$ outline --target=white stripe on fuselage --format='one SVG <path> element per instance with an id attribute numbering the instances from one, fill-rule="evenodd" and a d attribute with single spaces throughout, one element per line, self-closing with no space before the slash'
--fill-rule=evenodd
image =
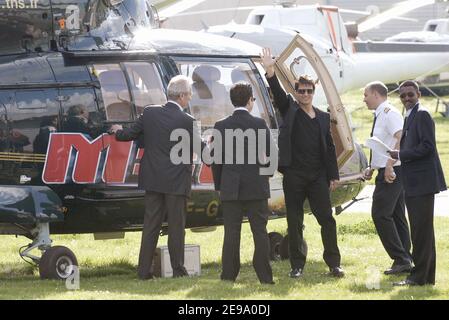
<path id="1" fill-rule="evenodd" d="M 205 1 L 206 0 L 183 0 L 163 9 L 159 11 L 160 16 L 165 17 L 170 17 L 176 15 L 193 7 Z"/>

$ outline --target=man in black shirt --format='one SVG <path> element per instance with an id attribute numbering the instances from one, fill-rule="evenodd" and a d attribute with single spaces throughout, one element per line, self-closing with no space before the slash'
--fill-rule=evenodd
<path id="1" fill-rule="evenodd" d="M 295 83 L 296 96 L 287 95 L 280 85 L 275 75 L 274 65 L 276 61 L 272 58 L 270 49 L 265 48 L 261 56 L 266 73 L 266 77 L 272 91 L 276 105 L 282 117 L 278 142 L 279 146 L 279 171 L 284 175 L 283 186 L 287 211 L 287 217 L 289 240 L 289 249 L 291 268 L 290 277 L 297 278 L 302 275 L 306 257 L 300 249 L 303 239 L 304 200 L 308 198 L 311 209 L 321 227 L 321 232 L 324 249 L 323 257 L 330 270 L 330 275 L 337 277 L 344 277 L 344 271 L 340 266 L 341 258 L 337 243 L 336 222 L 332 215 L 332 209 L 330 199 L 330 191 L 335 189 L 339 176 L 335 148 L 330 131 L 330 115 L 312 106 L 316 82 L 306 76 L 301 76 Z"/>

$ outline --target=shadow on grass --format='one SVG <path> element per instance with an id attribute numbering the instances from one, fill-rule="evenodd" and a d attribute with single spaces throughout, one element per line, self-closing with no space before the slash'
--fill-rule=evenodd
<path id="1" fill-rule="evenodd" d="M 38 269 L 37 267 L 26 263 L 17 264 L 9 263 L 0 263 L 0 280 L 3 280 L 17 278 L 21 278 L 25 276 L 33 276 L 34 274 Z"/>
<path id="2" fill-rule="evenodd" d="M 289 299 L 289 291 L 303 288 L 307 290 L 314 286 L 332 283 L 338 284 L 340 280 L 326 275 L 328 269 L 324 262 L 311 260 L 307 263 L 304 275 L 298 279 L 292 279 L 287 276 L 290 269 L 289 261 L 280 261 L 272 263 L 275 285 L 263 285 L 259 283 L 251 262 L 242 264 L 239 277 L 235 283 L 220 281 L 221 263 L 208 263 L 202 265 L 202 275 L 198 277 L 179 278 L 175 279 L 169 278 L 157 278 L 153 280 L 142 281 L 137 278 L 136 266 L 124 260 L 117 260 L 104 265 L 81 265 L 80 290 L 76 292 L 80 297 L 87 296 L 95 296 L 99 292 L 108 292 L 114 297 L 121 296 L 125 297 L 134 296 L 144 299 L 241 299 L 256 295 L 265 295 L 270 298 Z M 40 299 L 51 298 L 62 293 L 69 293 L 63 281 L 49 280 L 40 280 L 36 272 L 26 270 L 22 272 L 15 272 L 6 276 L 0 275 L 5 295 L 20 299 Z M 9 265 L 16 270 L 21 269 L 15 265 Z"/>
<path id="3" fill-rule="evenodd" d="M 359 283 L 349 286 L 349 290 L 354 293 L 378 293 L 380 292 L 384 294 L 388 292 L 390 292 L 394 289 L 391 283 L 391 281 L 387 280 L 383 280 L 378 283 L 378 287 L 374 284 L 369 282 L 367 283 Z"/>
<path id="4" fill-rule="evenodd" d="M 118 259 L 102 265 L 95 265 L 89 260 L 82 263 L 79 268 L 83 278 L 99 278 L 118 275 L 135 275 L 137 267 L 128 261 L 123 259 Z M 33 266 L 26 264 L 0 264 L 0 280 L 12 280 L 10 279 L 18 280 L 25 276 L 34 276 L 39 273 L 39 268 L 37 266 Z"/>
<path id="5" fill-rule="evenodd" d="M 90 262 L 84 263 L 80 266 L 80 272 L 83 278 L 100 278 L 112 276 L 127 275 L 134 276 L 137 271 L 137 266 L 133 264 L 127 260 L 123 259 L 117 259 L 119 260 L 114 260 L 106 264 L 100 265 L 95 265 Z"/>
<path id="6" fill-rule="evenodd" d="M 377 288 L 374 287 L 372 282 L 368 281 L 366 284 L 361 283 L 352 285 L 349 289 L 355 293 L 379 293 L 379 292 L 383 294 L 391 292 L 391 294 L 389 297 L 390 300 L 411 300 L 428 299 L 434 296 L 440 296 L 441 293 L 436 287 L 428 285 L 426 286 L 418 286 L 402 287 L 400 288 L 393 286 L 393 283 L 405 279 L 406 274 L 400 274 L 402 275 L 389 276 L 383 278 L 378 284 Z"/>
<path id="7" fill-rule="evenodd" d="M 430 285 L 424 286 L 413 286 L 402 288 L 395 294 L 390 298 L 397 300 L 424 300 L 429 299 L 435 296 L 441 296 L 441 291 L 437 288 Z"/>

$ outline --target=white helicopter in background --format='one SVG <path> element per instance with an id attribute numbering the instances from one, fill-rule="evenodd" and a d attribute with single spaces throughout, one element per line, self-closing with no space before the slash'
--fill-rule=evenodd
<path id="1" fill-rule="evenodd" d="M 296 5 L 294 1 L 288 1 L 277 5 L 255 7 L 249 14 L 244 24 L 237 24 L 231 21 L 229 24 L 206 27 L 203 31 L 209 33 L 243 40 L 254 43 L 262 47 L 270 47 L 275 56 L 281 53 L 298 33 L 313 45 L 328 69 L 335 83 L 340 94 L 355 89 L 363 87 L 370 81 L 378 80 L 388 83 L 396 83 L 402 80 L 438 74 L 444 71 L 449 71 L 449 45 L 434 45 L 420 44 L 408 45 L 406 51 L 398 50 L 398 44 L 392 43 L 355 41 L 358 35 L 357 24 L 346 26 L 337 7 L 317 5 Z M 400 3 L 392 9 L 372 17 L 378 21 L 374 25 L 369 19 L 359 25 L 363 31 L 392 19 L 393 11 L 397 16 L 437 1 L 435 0 L 408 0 Z M 301 69 L 301 64 L 304 73 L 313 73 L 301 52 L 297 52 L 297 57 L 295 69 Z M 218 13 L 221 9 L 198 12 L 177 13 L 176 16 Z M 322 100 L 318 93 L 317 100 Z M 223 10 L 233 10 L 229 8 Z"/>

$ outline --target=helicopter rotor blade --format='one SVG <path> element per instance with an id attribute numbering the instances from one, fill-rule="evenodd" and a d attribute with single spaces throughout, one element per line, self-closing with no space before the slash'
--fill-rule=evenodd
<path id="1" fill-rule="evenodd" d="M 388 21 L 403 15 L 416 9 L 429 5 L 434 4 L 437 0 L 406 0 L 408 1 L 403 1 L 397 4 L 393 7 L 385 11 L 367 19 L 359 24 L 358 28 L 360 32 L 364 32 L 372 29 Z"/>

